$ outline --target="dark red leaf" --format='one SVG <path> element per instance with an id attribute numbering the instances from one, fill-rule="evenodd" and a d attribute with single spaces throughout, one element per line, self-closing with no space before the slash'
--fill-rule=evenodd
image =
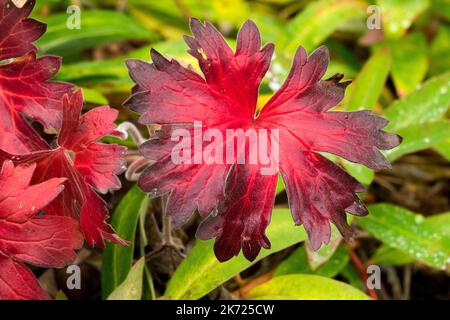
<path id="1" fill-rule="evenodd" d="M 19 57 L 24 55 L 31 51 L 35 51 L 36 49 L 32 42 L 40 38 L 46 29 L 46 25 L 35 20 L 28 18 L 35 4 L 34 0 L 27 1 L 23 7 L 19 8 L 9 0 L 0 0 L 0 61 L 6 59 Z"/>
<path id="2" fill-rule="evenodd" d="M 45 25 L 27 17 L 34 6 L 34 1 L 28 1 L 20 10 L 10 1 L 0 0 L 0 61 L 5 59 L 14 58 L 10 61 L 4 61 L 0 66 L 0 148 L 12 153 L 20 154 L 45 148 L 46 144 L 24 119 L 23 116 L 41 123 L 48 129 L 61 127 L 62 113 L 62 98 L 64 94 L 70 94 L 74 89 L 74 85 L 58 82 L 49 81 L 57 72 L 61 63 L 61 57 L 46 56 L 36 59 L 35 47 L 32 42 L 40 37 L 45 30 Z"/>
<path id="3" fill-rule="evenodd" d="M 80 248 L 83 242 L 77 221 L 69 217 L 53 216 L 47 214 L 37 215 L 39 211 L 43 209 L 61 193 L 65 179 L 61 178 L 50 179 L 44 182 L 30 186 L 36 164 L 15 167 L 11 161 L 5 161 L 0 173 L 0 299 L 43 299 L 47 297 L 38 284 L 32 273 L 23 264 L 24 262 L 43 267 L 62 267 L 76 258 L 74 250 Z"/>
<path id="4" fill-rule="evenodd" d="M 16 261 L 0 253 L 0 300 L 46 300 L 50 298 L 45 291 L 40 287 L 39 283 L 32 272 L 22 263 Z"/>
<path id="5" fill-rule="evenodd" d="M 219 261 L 226 261 L 238 254 L 241 248 L 245 257 L 252 262 L 255 259 L 260 251 L 261 247 L 270 248 L 270 242 L 264 233 L 269 223 L 274 199 L 274 195 L 277 182 L 277 175 L 261 175 L 259 171 L 261 167 L 253 165 L 242 165 L 238 164 L 232 170 L 227 180 L 227 184 L 225 192 L 225 199 L 220 203 L 216 213 L 206 218 L 199 227 L 196 235 L 201 239 L 208 239 L 213 237 L 217 237 L 214 248 L 217 257 Z"/>
<path id="6" fill-rule="evenodd" d="M 104 239 L 127 245 L 127 242 L 119 238 L 107 223 L 108 213 L 105 202 L 96 194 L 94 190 L 105 193 L 111 190 L 120 189 L 121 185 L 117 175 L 124 170 L 125 163 L 123 157 L 126 148 L 115 144 L 104 144 L 97 142 L 98 139 L 112 132 L 115 128 L 114 121 L 118 116 L 118 111 L 105 106 L 92 109 L 82 116 L 80 115 L 83 104 L 83 98 L 80 90 L 70 97 L 64 96 L 64 108 L 62 126 L 58 140 L 58 146 L 53 149 L 48 148 L 22 155 L 15 155 L 0 151 L 0 159 L 11 159 L 18 163 L 36 163 L 37 167 L 32 181 L 36 183 L 62 177 L 67 179 L 64 183 L 65 188 L 64 192 L 45 208 L 47 214 L 56 217 L 61 216 L 72 217 L 80 221 L 87 243 L 92 247 L 95 243 L 104 247 Z"/>
<path id="7" fill-rule="evenodd" d="M 214 128 L 225 137 L 227 129 L 265 129 L 272 133 L 279 129 L 279 138 L 269 140 L 271 145 L 277 143 L 279 147 L 279 172 L 285 181 L 292 213 L 296 224 L 303 224 L 315 249 L 330 239 L 330 221 L 335 224 L 348 240 L 352 231 L 346 223 L 345 211 L 358 215 L 367 214 L 366 209 L 355 193 L 363 191 L 362 186 L 342 169 L 318 153 L 324 150 L 375 169 L 390 167 L 379 150 L 393 148 L 401 142 L 398 136 L 382 131 L 387 121 L 366 111 L 351 112 L 328 112 L 342 100 L 348 82 L 340 82 L 342 75 L 337 75 L 327 80 L 321 80 L 327 68 L 329 58 L 327 48 L 321 47 L 308 57 L 303 47 L 297 50 L 292 69 L 285 83 L 264 107 L 260 114 L 256 116 L 258 89 L 261 81 L 269 66 L 273 50 L 270 44 L 262 48 L 259 32 L 253 22 L 247 21 L 239 32 L 236 53 L 232 51 L 220 33 L 210 24 L 193 19 L 191 23 L 192 37 L 185 37 L 190 53 L 197 58 L 205 79 L 176 61 L 166 59 L 154 50 L 151 50 L 152 64 L 130 59 L 127 64 L 132 78 L 136 84 L 132 95 L 124 105 L 141 114 L 140 122 L 144 124 L 159 123 L 162 127 L 159 137 L 149 140 L 140 147 L 143 155 L 156 162 L 147 168 L 138 181 L 142 189 L 155 195 L 170 193 L 166 207 L 176 226 L 182 226 L 197 208 L 204 219 L 196 235 L 203 239 L 216 237 L 215 252 L 220 261 L 228 260 L 242 249 L 247 259 L 254 260 L 262 247 L 267 248 L 271 245 L 265 234 L 274 200 L 277 174 L 261 175 L 262 165 L 240 163 L 237 156 L 231 164 L 194 162 L 199 155 L 194 143 L 190 145 L 191 163 L 175 164 L 170 156 L 176 143 L 170 139 L 173 130 L 183 128 L 190 137 L 196 137 L 195 122 L 202 121 L 202 133 Z M 236 155 L 248 156 L 261 137 L 255 142 L 251 142 L 246 150 L 234 150 Z M 225 139 L 215 145 L 224 152 L 231 140 Z M 211 143 L 204 140 L 200 143 L 205 147 Z M 271 160 L 276 156 L 270 153 Z"/>

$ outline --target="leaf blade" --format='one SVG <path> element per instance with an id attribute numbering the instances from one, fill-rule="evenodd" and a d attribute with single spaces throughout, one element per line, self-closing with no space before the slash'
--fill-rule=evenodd
<path id="1" fill-rule="evenodd" d="M 134 246 L 135 236 L 138 218 L 141 211 L 147 208 L 148 202 L 148 196 L 144 193 L 135 185 L 125 196 L 119 204 L 114 213 L 112 219 L 111 224 L 115 229 L 118 235 L 131 242 L 130 247 L 119 246 L 109 243 L 107 244 L 103 254 L 102 277 L 102 294 L 104 298 L 108 297 L 111 292 L 124 281 L 132 265 Z"/>
<path id="2" fill-rule="evenodd" d="M 143 281 L 143 274 L 145 262 L 145 257 L 142 257 L 130 270 L 125 280 L 109 295 L 107 300 L 140 300 L 142 295 Z"/>
<path id="3" fill-rule="evenodd" d="M 273 209 L 272 223 L 268 226 L 268 236 L 271 240 L 273 247 L 269 250 L 263 250 L 254 262 L 250 262 L 241 255 L 221 264 L 214 255 L 213 250 L 213 245 L 214 241 L 198 241 L 192 250 L 173 275 L 169 283 L 164 295 L 174 299 L 198 299 L 205 295 L 227 280 L 254 264 L 263 258 L 273 253 L 281 250 L 291 245 L 306 240 L 306 234 L 304 229 L 294 226 L 289 209 Z"/>
<path id="4" fill-rule="evenodd" d="M 277 300 L 281 299 L 296 300 L 371 300 L 367 295 L 355 288 L 342 282 L 327 278 L 314 275 L 295 275 L 289 275 L 277 277 L 263 284 L 252 289 L 247 297 L 251 299 Z"/>
<path id="5" fill-rule="evenodd" d="M 378 239 L 392 247 L 430 266 L 442 269 L 445 268 L 450 258 L 450 252 L 449 233 L 450 235 L 449 223 L 450 215 L 441 216 L 437 222 L 430 222 L 425 220 L 421 215 L 411 212 L 406 209 L 385 203 L 368 205 L 369 215 L 363 218 L 357 218 L 358 223 Z"/>

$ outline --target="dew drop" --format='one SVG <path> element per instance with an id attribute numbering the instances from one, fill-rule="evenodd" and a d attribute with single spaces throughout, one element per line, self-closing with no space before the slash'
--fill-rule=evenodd
<path id="1" fill-rule="evenodd" d="M 421 215 L 416 215 L 415 218 L 415 222 L 419 224 L 423 222 L 424 221 L 424 217 Z"/>

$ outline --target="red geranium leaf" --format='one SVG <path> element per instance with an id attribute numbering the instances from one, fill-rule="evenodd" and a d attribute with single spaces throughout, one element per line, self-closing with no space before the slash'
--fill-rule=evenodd
<path id="1" fill-rule="evenodd" d="M 170 198 L 165 209 L 167 215 L 172 216 L 172 222 L 175 227 L 181 227 L 191 216 L 196 209 L 204 218 L 216 207 L 219 199 L 222 195 L 226 177 L 230 167 L 229 165 L 216 166 L 201 164 L 174 164 L 171 158 L 171 153 L 174 143 L 170 138 L 170 134 L 158 139 L 150 140 L 143 144 L 140 149 L 143 154 L 149 158 L 158 161 L 143 172 L 142 177 L 138 182 L 140 187 L 154 196 L 158 196 L 172 191 Z M 192 153 L 192 159 L 196 154 Z M 194 135 L 191 128 L 190 132 Z"/>
<path id="2" fill-rule="evenodd" d="M 50 298 L 45 291 L 40 286 L 38 281 L 32 272 L 23 264 L 7 257 L 0 253 L 0 300 L 46 300 Z"/>
<path id="3" fill-rule="evenodd" d="M 191 53 L 198 61 L 206 80 L 173 60 L 169 61 L 152 49 L 152 65 L 132 59 L 128 64 L 130 74 L 136 85 L 130 98 L 125 105 L 141 114 L 140 121 L 144 124 L 158 123 L 163 126 L 157 138 L 149 140 L 141 146 L 142 154 L 155 162 L 140 177 L 139 184 L 143 190 L 158 195 L 170 193 L 166 207 L 177 227 L 186 222 L 196 208 L 204 218 L 209 215 L 200 225 L 197 235 L 203 239 L 216 237 L 215 252 L 220 262 L 229 259 L 242 249 L 247 259 L 254 260 L 262 247 L 268 248 L 270 244 L 264 233 L 269 221 L 274 198 L 277 174 L 262 175 L 263 165 L 240 163 L 238 156 L 230 163 L 218 163 L 194 162 L 203 156 L 194 143 L 190 143 L 189 163 L 176 164 L 172 157 L 176 141 L 172 141 L 171 136 L 175 129 L 184 128 L 187 135 L 196 140 L 195 121 L 202 121 L 201 134 L 212 128 L 226 137 L 227 129 L 262 130 L 280 133 L 275 140 L 270 139 L 270 144 L 277 143 L 279 148 L 279 171 L 286 184 L 291 210 L 296 224 L 303 224 L 315 249 L 330 239 L 330 222 L 335 224 L 348 240 L 351 236 L 351 229 L 346 223 L 346 211 L 360 216 L 368 213 L 355 193 L 363 191 L 362 186 L 342 169 L 316 152 L 326 151 L 375 169 L 390 167 L 379 150 L 393 148 L 401 142 L 399 136 L 381 131 L 388 122 L 366 111 L 349 112 L 328 112 L 342 100 L 348 82 L 340 82 L 342 75 L 337 75 L 327 80 L 321 80 L 326 71 L 328 63 L 328 50 L 324 47 L 317 49 L 309 58 L 302 47 L 297 50 L 292 69 L 285 83 L 256 116 L 256 103 L 260 81 L 268 69 L 273 49 L 272 44 L 262 48 L 259 32 L 253 22 L 247 21 L 238 34 L 237 49 L 234 53 L 217 30 L 210 24 L 193 19 L 190 24 L 194 38 L 185 37 Z M 243 151 L 234 147 L 235 154 L 248 156 L 262 138 L 258 135 L 258 140 Z M 225 152 L 233 139 L 226 138 L 216 144 L 217 150 Z M 201 141 L 202 147 L 209 146 L 211 139 Z M 269 157 L 274 160 L 276 155 L 269 153 Z"/>
<path id="4" fill-rule="evenodd" d="M 294 63 L 286 82 L 264 107 L 261 112 L 259 119 L 265 126 L 275 126 L 297 137 L 299 141 L 311 150 L 329 152 L 343 157 L 350 161 L 361 163 L 373 169 L 390 168 L 389 164 L 378 149 L 390 149 L 400 144 L 400 137 L 380 130 L 388 124 L 387 120 L 373 115 L 369 111 L 345 112 L 326 112 L 331 108 L 339 103 L 344 96 L 344 91 L 349 82 L 339 83 L 343 75 L 338 75 L 325 81 L 319 81 L 327 69 L 328 63 L 328 51 L 326 47 L 319 47 L 308 59 L 303 48 L 298 49 L 294 59 Z"/>
<path id="5" fill-rule="evenodd" d="M 261 167 L 253 165 L 243 165 L 237 164 L 232 170 L 228 178 L 225 193 L 225 198 L 219 206 L 217 212 L 209 216 L 202 222 L 197 231 L 197 236 L 201 239 L 208 239 L 213 237 L 217 237 L 214 248 L 217 257 L 219 261 L 226 261 L 238 254 L 241 248 L 245 257 L 252 262 L 255 259 L 260 251 L 261 247 L 268 249 L 270 248 L 270 242 L 264 233 L 269 223 L 273 205 L 275 192 L 277 181 L 277 175 L 261 175 L 259 171 Z"/>
<path id="6" fill-rule="evenodd" d="M 28 18 L 35 4 L 34 0 L 27 1 L 25 5 L 21 8 L 16 7 L 10 0 L 0 0 L 0 60 L 19 57 L 37 49 L 32 42 L 40 38 L 46 29 L 46 25 L 35 20 Z"/>
<path id="7" fill-rule="evenodd" d="M 220 124 L 229 119 L 233 119 L 233 115 L 241 110 L 240 106 L 228 97 L 217 92 L 208 85 L 205 80 L 193 71 L 182 66 L 175 60 L 170 61 L 161 56 L 156 50 L 152 49 L 151 56 L 153 60 L 152 64 L 128 59 L 127 64 L 130 71 L 130 75 L 137 84 L 135 92 L 124 105 L 141 114 L 140 123 L 157 123 L 161 124 L 184 123 L 192 123 L 196 120 L 205 118 L 204 124 Z M 182 90 L 183 94 L 179 95 Z"/>
<path id="8" fill-rule="evenodd" d="M 258 30 L 255 24 L 249 20 L 244 23 L 238 34 L 236 51 L 235 54 L 228 45 L 222 35 L 216 30 L 214 26 L 207 22 L 203 25 L 198 19 L 191 19 L 191 29 L 194 37 L 185 36 L 184 38 L 190 48 L 189 53 L 198 59 L 200 67 L 210 87 L 232 99 L 241 106 L 239 107 L 247 112 L 248 116 L 253 116 L 258 96 L 258 89 L 261 81 L 269 67 L 274 48 L 274 44 L 269 44 L 261 49 L 261 38 Z"/>
<path id="9" fill-rule="evenodd" d="M 58 128 L 61 126 L 62 113 L 62 98 L 64 94 L 69 93 L 74 89 L 74 86 L 66 83 L 48 81 L 57 73 L 61 63 L 61 58 L 48 56 L 37 59 L 34 53 L 31 53 L 6 65 L 0 66 L 0 107 L 4 113 L 8 113 L 12 115 L 21 113 L 32 119 L 40 122 L 47 128 Z M 8 117 L 4 120 L 0 121 L 0 131 L 6 131 L 6 127 L 4 123 L 8 124 Z"/>
<path id="10" fill-rule="evenodd" d="M 94 190 L 104 193 L 110 190 L 120 189 L 121 185 L 117 175 L 124 170 L 125 162 L 123 155 L 127 148 L 113 144 L 104 144 L 97 142 L 98 139 L 112 132 L 115 128 L 114 121 L 118 115 L 117 111 L 106 106 L 95 108 L 80 116 L 83 105 L 83 98 L 80 90 L 70 97 L 64 96 L 64 108 L 62 126 L 58 140 L 58 146 L 53 149 L 48 148 L 22 155 L 15 155 L 0 151 L 0 159 L 11 159 L 18 163 L 36 163 L 37 167 L 32 182 L 41 182 L 52 178 L 61 177 L 68 179 L 64 182 L 65 191 L 45 208 L 47 214 L 53 216 L 67 216 L 79 220 L 87 243 L 91 246 L 97 244 L 103 248 L 105 239 L 123 244 L 128 244 L 115 234 L 113 229 L 106 222 L 108 211 L 105 202 L 96 194 Z"/>
<path id="11" fill-rule="evenodd" d="M 99 192 L 104 194 L 111 190 L 119 190 L 121 187 L 121 183 L 117 175 L 124 170 L 125 163 L 122 158 L 125 149 L 117 144 L 108 144 L 92 143 L 83 150 L 78 151 L 74 160 L 74 166 L 77 170 L 84 178 L 86 182 L 92 186 Z"/>
<path id="12" fill-rule="evenodd" d="M 80 248 L 83 242 L 77 221 L 69 217 L 59 217 L 47 215 L 35 215 L 59 195 L 63 189 L 64 178 L 55 178 L 30 186 L 36 164 L 15 167 L 11 161 L 5 161 L 0 173 L 0 279 L 6 284 L 0 287 L 0 298 L 7 299 L 34 298 L 46 298 L 32 274 L 21 264 L 24 262 L 43 267 L 62 267 L 76 258 L 74 250 Z M 26 286 L 22 283 L 26 281 Z"/>
<path id="13" fill-rule="evenodd" d="M 5 108 L 0 98 L 0 149 L 17 154 L 24 154 L 32 150 L 39 150 L 47 147 L 46 143 L 36 132 L 20 115 Z"/>
<path id="14" fill-rule="evenodd" d="M 62 98 L 64 94 L 69 94 L 74 90 L 74 86 L 66 83 L 49 81 L 57 72 L 61 63 L 61 57 L 46 56 L 36 59 L 35 47 L 32 43 L 45 31 L 45 25 L 27 17 L 34 6 L 34 1 L 28 1 L 23 8 L 18 8 L 10 1 L 0 0 L 0 61 L 9 58 L 14 58 L 10 61 L 5 61 L 0 67 L 0 148 L 12 153 L 21 154 L 45 148 L 45 143 L 22 117 L 27 117 L 32 120 L 42 123 L 46 129 L 61 127 L 62 113 Z"/>

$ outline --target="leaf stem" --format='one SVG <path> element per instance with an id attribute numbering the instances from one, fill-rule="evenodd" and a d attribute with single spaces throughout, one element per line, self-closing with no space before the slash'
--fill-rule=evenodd
<path id="1" fill-rule="evenodd" d="M 367 287 L 367 281 L 368 279 L 365 266 L 353 249 L 350 245 L 349 247 L 349 254 L 351 259 L 353 263 L 357 269 L 364 286 L 365 286 L 366 290 L 366 291 L 370 297 L 374 300 L 378 300 L 377 294 L 376 294 L 375 290 L 371 289 Z"/>

